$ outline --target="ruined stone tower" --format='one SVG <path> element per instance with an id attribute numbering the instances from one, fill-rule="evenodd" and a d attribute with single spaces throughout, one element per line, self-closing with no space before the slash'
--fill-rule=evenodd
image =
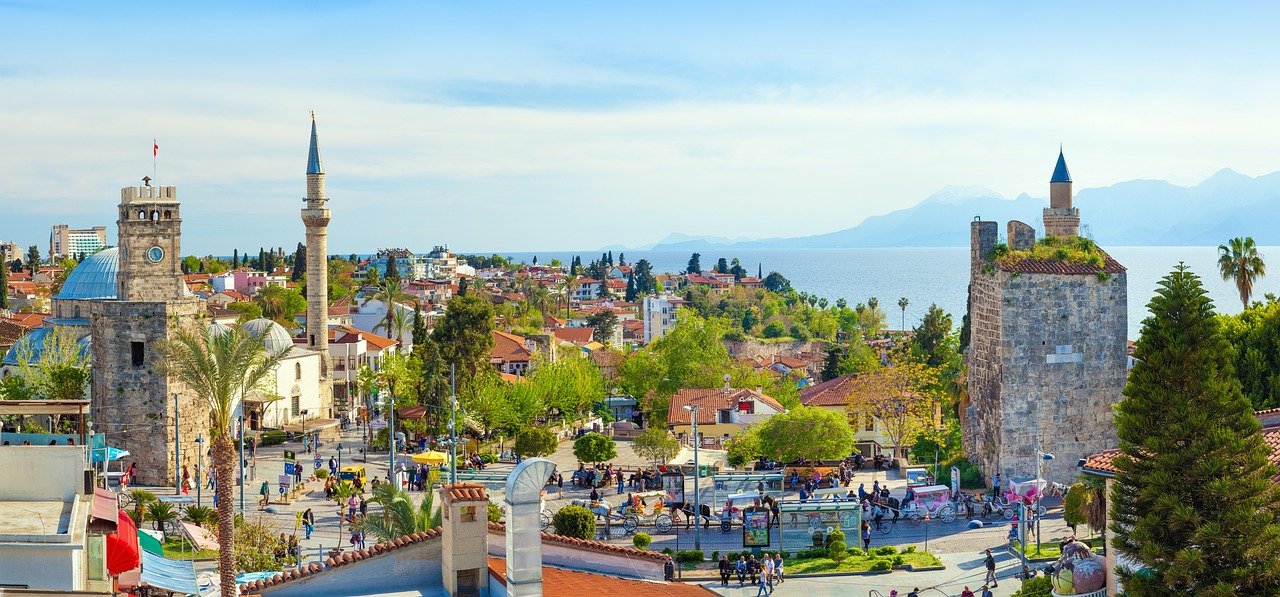
<path id="1" fill-rule="evenodd" d="M 327 226 L 330 220 L 330 211 L 327 207 L 323 168 L 319 152 L 315 119 L 313 112 L 306 178 L 307 182 L 306 207 L 301 210 L 301 217 L 306 229 L 306 266 L 307 270 L 306 297 L 308 303 L 305 334 L 308 348 L 319 353 L 321 357 L 320 392 L 328 417 L 333 417 L 333 398 L 330 356 L 328 346 L 328 306 Z"/>
<path id="2" fill-rule="evenodd" d="M 204 312 L 204 302 L 187 294 L 180 267 L 181 215 L 175 186 L 122 188 L 117 221 L 119 240 L 116 300 L 97 301 L 92 304 L 90 330 L 92 350 L 91 408 L 96 432 L 105 433 L 109 445 L 129 451 L 129 460 L 138 462 L 140 484 L 172 485 L 183 464 L 195 467 L 198 445 L 193 441 L 199 436 L 209 436 L 208 404 L 162 371 L 162 345 L 181 329 L 197 329 Z M 180 462 L 175 464 L 175 450 L 180 450 Z M 175 439 L 175 416 L 178 426 Z"/>
<path id="3" fill-rule="evenodd" d="M 989 480 L 998 470 L 1005 479 L 1035 476 L 1038 450 L 1055 455 L 1054 461 L 1042 462 L 1042 477 L 1065 484 L 1074 480 L 1076 460 L 1116 445 L 1111 408 L 1121 397 L 1127 374 L 1127 287 L 1125 267 L 1103 252 L 1095 262 L 1067 259 L 1046 250 L 1047 257 L 1032 258 L 1030 251 L 1036 243 L 1034 229 L 1020 222 L 1009 222 L 1007 254 L 997 257 L 998 223 L 989 221 L 971 222 L 970 344 L 966 350 L 970 403 L 964 414 L 964 443 L 971 460 L 979 465 Z M 1046 234 L 1065 241 L 1077 242 L 1079 211 L 1071 206 L 1071 181 L 1061 152 L 1051 182 L 1050 207 L 1043 210 Z"/>

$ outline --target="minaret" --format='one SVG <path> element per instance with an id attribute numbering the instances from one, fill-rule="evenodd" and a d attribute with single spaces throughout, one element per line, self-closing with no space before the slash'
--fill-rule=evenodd
<path id="1" fill-rule="evenodd" d="M 330 376 L 330 356 L 328 348 L 328 315 L 327 226 L 330 220 L 330 212 L 325 194 L 323 169 L 319 153 L 315 119 L 312 112 L 310 144 L 306 175 L 307 185 L 306 206 L 301 212 L 302 221 L 306 227 L 306 269 L 307 279 L 306 290 L 308 306 L 306 324 L 306 339 L 308 348 L 321 354 L 321 365 L 322 401 L 331 405 L 332 391 L 328 391 Z"/>
<path id="2" fill-rule="evenodd" d="M 1072 207 L 1072 182 L 1061 147 L 1060 153 L 1050 181 L 1050 207 L 1043 209 L 1043 219 L 1046 236 L 1062 237 L 1077 236 L 1079 229 L 1079 210 Z"/>

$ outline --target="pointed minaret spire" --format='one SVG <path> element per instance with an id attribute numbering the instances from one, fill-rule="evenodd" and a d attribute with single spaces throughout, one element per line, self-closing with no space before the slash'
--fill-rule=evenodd
<path id="1" fill-rule="evenodd" d="M 1056 165 L 1051 178 L 1051 183 L 1068 183 L 1072 182 L 1065 160 L 1061 144 L 1060 146 L 1060 153 L 1056 163 Z M 314 133 L 313 135 L 313 146 L 314 144 Z"/>
<path id="2" fill-rule="evenodd" d="M 323 169 L 319 152 L 316 125 L 314 111 L 311 111 L 311 129 L 310 144 L 307 170 L 306 174 L 323 174 Z"/>

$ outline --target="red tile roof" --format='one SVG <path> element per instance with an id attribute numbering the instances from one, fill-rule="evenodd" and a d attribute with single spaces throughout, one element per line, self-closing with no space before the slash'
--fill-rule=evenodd
<path id="1" fill-rule="evenodd" d="M 569 327 L 561 327 L 552 330 L 553 334 L 558 340 L 570 342 L 580 345 L 591 342 L 594 331 L 594 328 L 588 327 L 573 328 Z"/>
<path id="2" fill-rule="evenodd" d="M 362 337 L 366 342 L 370 349 L 383 350 L 398 345 L 398 341 L 369 332 L 345 325 L 340 325 L 336 328 L 347 334 L 341 342 L 345 343 L 355 341 Z M 360 337 L 346 340 L 347 337 L 358 334 Z"/>
<path id="3" fill-rule="evenodd" d="M 461 483 L 452 485 L 444 485 L 443 489 L 447 490 L 448 494 L 449 500 L 453 502 L 489 502 L 489 497 L 485 488 L 482 484 L 476 483 Z"/>
<path id="4" fill-rule="evenodd" d="M 40 326 L 49 315 L 46 313 L 14 313 L 6 319 L 12 322 L 23 327 L 32 328 Z"/>
<path id="5" fill-rule="evenodd" d="M 670 398 L 668 418 L 668 425 L 687 425 L 691 423 L 690 412 L 682 408 L 687 405 L 698 405 L 698 424 L 715 424 L 717 420 L 717 411 L 728 408 L 737 409 L 739 402 L 749 399 L 757 400 L 779 412 L 787 410 L 772 397 L 764 394 L 757 395 L 753 391 L 745 389 L 730 389 L 727 394 L 722 388 L 685 388 L 678 391 Z"/>
<path id="6" fill-rule="evenodd" d="M 525 337 L 500 331 L 494 330 L 492 334 L 494 344 L 490 351 L 490 358 L 505 362 L 522 362 L 530 360 L 532 353 L 525 345 Z"/>
<path id="7" fill-rule="evenodd" d="M 1086 458 L 1081 468 L 1084 472 L 1102 476 L 1114 476 L 1118 471 L 1114 464 L 1114 460 L 1122 453 L 1119 449 L 1112 449 L 1096 453 Z M 1270 449 L 1268 460 L 1273 464 L 1280 465 L 1280 426 L 1265 427 L 1261 432 L 1265 442 Z M 1280 481 L 1280 474 L 1273 480 Z M 1265 410 L 1254 414 L 1266 414 Z"/>
<path id="8" fill-rule="evenodd" d="M 586 551 L 593 551 L 632 558 L 645 559 L 661 562 L 669 560 L 670 556 L 659 552 L 614 545 L 597 541 L 581 539 L 543 532 L 541 536 L 543 543 L 555 543 Z M 488 522 L 488 526 L 490 533 L 505 533 L 506 529 L 503 523 Z"/>
<path id="9" fill-rule="evenodd" d="M 393 540 L 375 544 L 365 549 L 351 551 L 326 559 L 324 564 L 312 563 L 302 567 L 290 568 L 269 578 L 250 582 L 239 585 L 240 593 L 260 590 L 337 568 L 392 551 L 418 542 L 440 540 L 442 530 L 438 527 L 429 531 L 413 533 Z"/>
<path id="10" fill-rule="evenodd" d="M 847 374 L 800 390 L 800 402 L 806 406 L 847 406 L 850 396 L 856 392 L 861 391 L 859 378 L 857 374 Z"/>
<path id="11" fill-rule="evenodd" d="M 1035 273 L 1077 275 L 1096 274 L 1104 272 L 1112 274 L 1124 273 L 1126 268 L 1110 256 L 1106 254 L 1103 266 L 1100 267 L 1085 263 L 1052 259 L 1052 260 L 1025 259 L 1009 264 L 1004 264 L 997 262 L 997 266 L 1005 271 L 1020 273 Z"/>
<path id="12" fill-rule="evenodd" d="M 549 597 L 581 597 L 585 595 L 608 595 L 674 597 L 703 597 L 717 594 L 701 585 L 621 578 L 603 574 L 558 568 L 544 565 L 542 573 L 543 586 L 542 595 Z M 503 558 L 489 557 L 488 562 L 489 572 L 492 577 L 506 586 L 505 570 L 507 564 Z"/>

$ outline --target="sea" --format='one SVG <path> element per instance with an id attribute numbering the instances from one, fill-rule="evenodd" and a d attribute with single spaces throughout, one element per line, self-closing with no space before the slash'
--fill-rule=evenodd
<path id="1" fill-rule="evenodd" d="M 790 280 L 794 288 L 829 299 L 831 303 L 842 297 L 852 306 L 876 296 L 891 328 L 915 327 L 933 303 L 952 315 L 954 324 L 958 326 L 965 309 L 969 269 L 969 249 L 965 247 L 939 248 L 867 248 L 712 251 L 702 252 L 700 263 L 705 270 L 713 267 L 719 257 L 738 258 L 749 273 L 778 271 Z M 1160 279 L 1182 262 L 1201 278 L 1218 312 L 1233 314 L 1241 312 L 1240 299 L 1233 281 L 1224 281 L 1218 273 L 1216 246 L 1123 247 L 1105 247 L 1108 252 L 1128 269 L 1129 337 L 1136 340 Z M 627 264 L 647 258 L 656 272 L 683 272 L 692 253 L 685 251 L 636 251 L 623 251 Z M 600 257 L 602 251 L 552 252 L 502 253 L 508 257 L 528 263 L 536 256 L 541 264 L 556 258 L 567 264 L 575 254 L 587 262 Z M 1273 278 L 1264 277 L 1256 282 L 1253 296 L 1260 301 L 1265 293 L 1280 293 L 1280 272 Z M 1280 247 L 1260 247 L 1261 255 L 1280 255 Z M 901 297 L 909 299 L 905 314 L 897 305 Z"/>

